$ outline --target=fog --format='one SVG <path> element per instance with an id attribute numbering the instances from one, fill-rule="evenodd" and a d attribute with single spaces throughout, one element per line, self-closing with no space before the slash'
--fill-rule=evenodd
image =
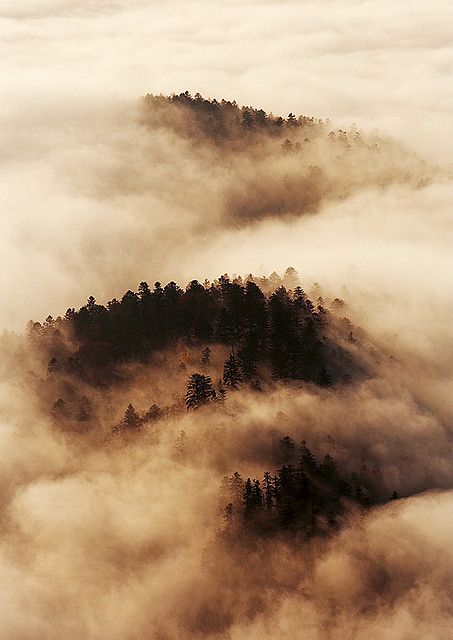
<path id="1" fill-rule="evenodd" d="M 451 638 L 453 558 L 450 548 L 453 471 L 451 456 L 453 358 L 452 159 L 449 136 L 453 97 L 452 7 L 450 2 L 362 2 L 188 1 L 0 0 L 2 99 L 0 107 L 0 291 L 1 297 L 0 484 L 0 637 L 9 640 L 99 638 L 175 640 L 206 637 L 233 640 L 307 637 L 311 640 Z M 68 307 L 80 307 L 91 293 L 102 304 L 145 281 L 186 282 L 237 274 L 282 272 L 290 265 L 298 270 L 305 291 L 318 281 L 326 298 L 342 297 L 349 318 L 365 330 L 367 355 L 378 353 L 369 376 L 350 385 L 330 388 L 269 382 L 260 396 L 245 388 L 229 394 L 225 410 L 177 411 L 133 438 L 113 433 L 130 401 L 143 412 L 152 403 L 180 406 L 188 373 L 176 370 L 175 352 L 149 363 L 124 365 L 122 383 L 103 389 L 65 378 L 51 381 L 44 359 L 23 334 L 26 322 L 64 314 Z M 274 444 L 284 435 L 308 442 L 318 457 L 330 452 L 345 475 L 364 467 L 380 481 L 384 497 L 397 490 L 401 499 L 367 510 L 351 509 L 334 535 L 296 543 L 286 538 L 266 539 L 236 557 L 220 543 L 222 517 L 219 490 L 221 477 L 237 470 L 246 478 L 276 467 Z M 165 124 L 143 125 L 140 96 L 187 91 L 265 109 L 285 117 L 290 112 L 331 121 L 327 129 L 359 130 L 370 147 L 344 152 L 313 139 L 305 157 L 283 156 L 266 141 L 244 154 L 233 154 Z M 87 395 L 97 416 L 88 429 L 76 431 L 50 410 L 56 399 Z M 300 199 L 300 185 L 315 164 L 333 187 L 306 202 Z M 218 377 L 224 351 L 214 346 L 210 375 Z M 188 435 L 183 461 L 174 454 L 181 429 Z M 189 373 L 200 365 L 197 349 L 187 356 Z M 371 150 L 379 139 L 379 155 Z"/>

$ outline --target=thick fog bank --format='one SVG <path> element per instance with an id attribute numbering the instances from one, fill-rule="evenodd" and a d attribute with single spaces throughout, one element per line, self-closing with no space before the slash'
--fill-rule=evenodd
<path id="1" fill-rule="evenodd" d="M 366 2 L 188 1 L 0 0 L 0 37 L 3 92 L 0 108 L 0 297 L 0 483 L 0 638 L 7 640 L 111 639 L 324 640 L 450 640 L 453 626 L 452 465 L 453 301 L 451 131 L 452 2 Z M 326 298 L 342 297 L 346 316 L 363 328 L 373 365 L 362 379 L 328 388 L 265 379 L 261 393 L 246 386 L 228 393 L 225 406 L 186 412 L 182 403 L 189 372 L 200 370 L 199 347 L 186 354 L 187 370 L 182 371 L 174 351 L 144 363 L 125 363 L 118 382 L 102 389 L 66 375 L 54 381 L 45 358 L 22 332 L 28 319 L 42 320 L 83 304 L 91 293 L 102 304 L 145 281 L 179 282 L 237 274 L 282 272 L 290 265 L 297 269 L 306 292 L 318 281 Z M 351 505 L 330 535 L 311 538 L 276 535 L 232 551 L 222 541 L 221 478 L 238 471 L 246 478 L 277 471 L 275 448 L 283 435 L 306 441 L 319 460 L 329 452 L 346 478 L 356 472 L 378 484 L 384 501 L 396 490 L 401 498 L 367 510 Z M 264 161 L 265 144 L 234 158 L 168 127 L 140 125 L 139 95 L 187 90 L 280 113 L 330 118 L 332 129 L 381 131 L 403 143 L 351 154 L 310 141 L 302 159 L 282 151 L 279 142 Z M 142 413 L 154 402 L 174 410 L 132 435 L 115 430 L 130 402 Z M 78 426 L 54 409 L 62 396 L 92 406 L 94 417 Z M 329 177 L 330 193 L 309 193 L 310 209 L 300 195 L 305 178 L 310 191 L 319 175 Z M 219 376 L 227 348 L 214 346 L 209 374 Z M 181 430 L 187 440 L 181 457 Z"/>

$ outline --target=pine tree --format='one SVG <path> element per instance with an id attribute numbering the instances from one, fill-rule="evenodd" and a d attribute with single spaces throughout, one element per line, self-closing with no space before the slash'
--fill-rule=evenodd
<path id="1" fill-rule="evenodd" d="M 287 154 L 291 152 L 293 148 L 292 142 L 288 139 L 286 139 L 281 145 L 281 150 L 282 148 L 283 152 Z"/>
<path id="2" fill-rule="evenodd" d="M 207 346 L 202 350 L 201 359 L 201 363 L 204 365 L 208 365 L 210 362 L 211 349 Z"/>
<path id="3" fill-rule="evenodd" d="M 211 378 L 207 376 L 197 373 L 195 373 L 190 376 L 187 386 L 187 390 L 185 398 L 186 406 L 188 410 L 192 409 L 196 409 L 202 405 L 207 403 L 215 398 L 215 392 L 213 388 Z"/>
<path id="4" fill-rule="evenodd" d="M 249 110 L 245 109 L 242 113 L 242 126 L 249 129 L 249 128 L 253 127 L 254 121 L 252 113 Z"/>
<path id="5" fill-rule="evenodd" d="M 76 419 L 80 422 L 85 422 L 91 419 L 93 411 L 93 405 L 91 401 L 86 395 L 81 397 L 79 409 L 78 414 L 77 412 Z"/>
<path id="6" fill-rule="evenodd" d="M 217 394 L 218 400 L 221 404 L 224 404 L 226 397 L 227 393 L 223 385 L 223 382 L 221 378 L 218 383 L 218 388 L 217 386 L 218 392 Z"/>
<path id="7" fill-rule="evenodd" d="M 300 460 L 301 466 L 303 470 L 308 472 L 316 470 L 317 466 L 317 462 L 315 457 L 310 450 L 307 445 L 305 440 L 301 442 L 300 451 Z"/>
<path id="8" fill-rule="evenodd" d="M 294 457 L 295 451 L 295 443 L 293 439 L 288 435 L 279 440 L 279 447 L 281 451 L 281 456 L 283 464 L 288 464 L 292 462 Z"/>
<path id="9" fill-rule="evenodd" d="M 275 492 L 273 481 L 270 472 L 266 471 L 263 476 L 264 498 L 266 509 L 270 510 L 272 509 Z"/>
<path id="10" fill-rule="evenodd" d="M 243 379 L 249 379 L 257 374 L 256 358 L 257 350 L 257 340 L 253 333 L 249 333 L 244 340 L 243 344 L 239 350 L 238 355 L 238 362 Z"/>
<path id="11" fill-rule="evenodd" d="M 237 471 L 228 478 L 227 484 L 230 497 L 231 495 L 231 500 L 236 507 L 239 507 L 243 498 L 244 482 L 241 475 Z"/>
<path id="12" fill-rule="evenodd" d="M 242 380 L 242 373 L 239 364 L 239 362 L 233 350 L 230 355 L 224 363 L 223 380 L 226 387 L 236 388 Z"/>
<path id="13" fill-rule="evenodd" d="M 124 427 L 131 428 L 135 428 L 139 426 L 141 422 L 139 415 L 135 409 L 132 404 L 129 404 L 126 410 L 122 423 Z"/>
<path id="14" fill-rule="evenodd" d="M 334 483 L 338 480 L 339 475 L 334 461 L 332 457 L 328 453 L 324 458 L 322 462 L 319 466 L 319 469 L 322 474 L 329 482 Z"/>
<path id="15" fill-rule="evenodd" d="M 234 506 L 230 501 L 225 507 L 223 519 L 225 524 L 225 529 L 227 533 L 229 533 L 231 529 L 233 524 L 234 512 Z"/>
<path id="16" fill-rule="evenodd" d="M 173 446 L 173 458 L 179 461 L 183 461 L 185 459 L 187 451 L 187 447 L 188 439 L 186 434 L 184 430 L 181 430 L 180 433 Z"/>
<path id="17" fill-rule="evenodd" d="M 244 487 L 243 500 L 243 514 L 245 519 L 250 518 L 253 510 L 253 488 L 252 483 L 250 478 L 248 478 L 245 483 Z"/>
<path id="18" fill-rule="evenodd" d="M 162 410 L 158 405 L 154 403 L 144 414 L 143 419 L 144 422 L 151 422 L 157 420 L 163 415 L 163 411 Z"/>

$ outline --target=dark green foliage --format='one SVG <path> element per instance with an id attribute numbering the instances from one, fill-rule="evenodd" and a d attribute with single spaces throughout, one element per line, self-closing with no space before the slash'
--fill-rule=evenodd
<path id="1" fill-rule="evenodd" d="M 197 373 L 191 375 L 187 384 L 187 390 L 185 398 L 187 410 L 196 409 L 214 399 L 216 394 L 213 388 L 211 378 L 207 376 Z"/>

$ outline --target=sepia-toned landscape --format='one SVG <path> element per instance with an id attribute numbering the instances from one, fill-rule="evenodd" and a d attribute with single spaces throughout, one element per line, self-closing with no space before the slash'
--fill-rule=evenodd
<path id="1" fill-rule="evenodd" d="M 453 8 L 443 0 L 430 7 L 422 2 L 229 0 L 223 3 L 174 0 L 0 0 L 2 95 L 0 103 L 0 575 L 0 640 L 450 640 L 453 635 L 453 394 L 453 217 L 453 170 L 450 135 L 453 106 Z"/>

